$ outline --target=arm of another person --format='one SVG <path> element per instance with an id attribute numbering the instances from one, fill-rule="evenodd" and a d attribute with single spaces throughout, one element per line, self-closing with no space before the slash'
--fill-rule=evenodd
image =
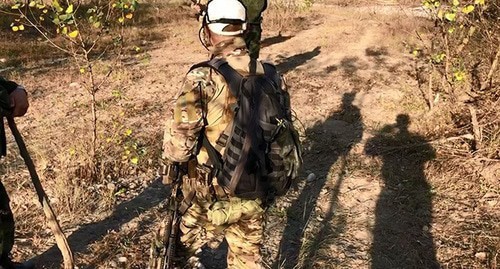
<path id="1" fill-rule="evenodd" d="M 24 116 L 28 109 L 29 105 L 27 93 L 23 87 L 12 81 L 10 81 L 0 78 L 0 83 L 2 87 L 6 89 L 9 94 L 10 100 L 10 106 L 12 110 L 12 116 L 16 117 Z"/>

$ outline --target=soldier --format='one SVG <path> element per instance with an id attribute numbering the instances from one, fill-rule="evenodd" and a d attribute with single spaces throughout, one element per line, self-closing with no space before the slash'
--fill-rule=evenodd
<path id="1" fill-rule="evenodd" d="M 6 152 L 5 130 L 3 125 L 3 116 L 12 116 L 16 117 L 23 116 L 27 111 L 29 105 L 28 103 L 27 94 L 23 87 L 11 81 L 8 81 L 0 77 L 0 117 L 2 120 L 0 123 L 1 156 L 5 156 Z M 0 250 L 1 254 L 0 259 L 0 269 L 26 269 L 33 268 L 33 265 L 29 263 L 22 264 L 13 262 L 9 256 L 14 243 L 14 219 L 9 204 L 9 198 L 4 187 L 0 180 Z"/>
<path id="2" fill-rule="evenodd" d="M 184 170 L 187 175 L 183 177 L 182 186 L 183 200 L 180 207 L 182 218 L 180 224 L 180 240 L 182 247 L 177 254 L 193 268 L 204 268 L 196 254 L 205 243 L 213 249 L 225 238 L 228 244 L 227 268 L 262 268 L 261 248 L 263 237 L 263 221 L 266 202 L 265 198 L 243 198 L 221 182 L 219 175 L 226 171 L 217 170 L 212 157 L 215 151 L 221 155 L 244 150 L 232 147 L 226 134 L 228 125 L 232 127 L 238 100 L 233 93 L 235 80 L 226 80 L 221 70 L 197 64 L 188 73 L 173 105 L 171 119 L 167 125 L 163 145 L 164 151 L 162 157 L 164 166 L 163 171 L 173 171 Z M 212 0 L 208 4 L 202 27 L 205 43 L 211 54 L 212 59 L 224 61 L 240 77 L 254 75 L 267 78 L 269 69 L 275 70 L 272 65 L 262 63 L 249 56 L 244 38 L 247 18 L 245 8 L 238 0 Z M 280 165 L 280 169 L 272 169 L 275 174 L 285 174 L 287 170 L 295 170 L 287 174 L 296 174 L 296 170 L 287 168 L 289 163 L 298 169 L 301 164 L 289 162 Z M 278 81 L 280 92 L 282 83 L 278 74 L 274 70 L 273 82 Z M 164 183 L 166 183 L 175 176 L 164 175 Z M 298 151 L 294 151 L 296 159 L 300 158 Z M 264 193 L 268 190 L 263 186 L 260 193 Z M 286 190 L 290 184 L 284 184 Z"/>
<path id="3" fill-rule="evenodd" d="M 262 14 L 267 7 L 267 0 L 241 0 L 241 3 L 245 6 L 246 10 L 247 18 L 247 29 L 244 34 L 244 38 L 249 52 L 249 56 L 253 59 L 258 59 L 260 51 L 260 45 L 262 29 L 261 25 L 262 23 Z M 199 14 L 206 9 L 207 3 L 211 0 L 199 0 L 192 6 Z"/>

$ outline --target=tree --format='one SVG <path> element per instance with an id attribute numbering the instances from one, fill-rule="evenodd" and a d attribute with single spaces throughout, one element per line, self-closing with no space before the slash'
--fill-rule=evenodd
<path id="1" fill-rule="evenodd" d="M 97 166 L 97 158 L 98 122 L 96 93 L 101 90 L 116 66 L 120 61 L 124 43 L 123 36 L 123 30 L 133 18 L 138 6 L 137 0 L 100 0 L 85 2 L 69 0 L 62 2 L 55 0 L 51 3 L 41 0 L 32 0 L 28 2 L 18 0 L 10 7 L 17 12 L 18 16 L 11 25 L 13 31 L 25 31 L 31 28 L 52 46 L 71 57 L 73 63 L 79 71 L 80 75 L 84 77 L 83 87 L 89 96 L 92 135 L 90 139 L 90 160 L 91 176 L 95 177 Z M 111 64 L 107 65 L 104 72 L 97 72 L 95 66 L 104 59 L 111 59 Z"/>

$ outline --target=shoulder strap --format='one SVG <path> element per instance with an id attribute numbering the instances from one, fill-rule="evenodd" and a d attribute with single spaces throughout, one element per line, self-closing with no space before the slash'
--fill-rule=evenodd
<path id="1" fill-rule="evenodd" d="M 202 67 L 208 67 L 214 69 L 223 76 L 226 82 L 229 86 L 231 93 L 235 96 L 239 96 L 239 91 L 243 78 L 239 73 L 235 70 L 223 59 L 215 58 L 209 61 L 202 62 L 192 66 L 189 71 Z M 203 130 L 202 132 L 201 139 L 202 146 L 206 149 L 209 159 L 216 171 L 215 175 L 217 175 L 219 171 L 222 171 L 223 163 L 221 155 L 209 141 Z"/>
<path id="2" fill-rule="evenodd" d="M 280 85 L 281 83 L 279 75 L 275 66 L 269 63 L 263 63 L 264 71 L 265 76 L 270 80 L 271 80 L 276 89 L 280 89 Z"/>
<path id="3" fill-rule="evenodd" d="M 209 67 L 215 70 L 223 76 L 226 82 L 229 86 L 231 93 L 235 96 L 239 96 L 239 91 L 243 78 L 239 73 L 228 64 L 226 60 L 219 58 L 214 58 L 214 59 L 196 64 L 191 67 L 190 70 L 191 71 L 197 68 L 204 67 Z"/>

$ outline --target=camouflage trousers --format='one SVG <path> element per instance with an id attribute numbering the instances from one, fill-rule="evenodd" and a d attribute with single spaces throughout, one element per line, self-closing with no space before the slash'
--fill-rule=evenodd
<path id="1" fill-rule="evenodd" d="M 261 249 L 263 238 L 263 226 L 264 212 L 259 199 L 255 200 L 248 200 L 236 198 L 230 198 L 225 195 L 221 195 L 221 186 L 214 186 L 218 191 L 214 193 L 214 189 L 202 184 L 195 180 L 190 179 L 183 182 L 183 191 L 185 198 L 190 190 L 195 190 L 196 194 L 193 199 L 191 207 L 186 211 L 182 218 L 180 225 L 181 236 L 180 236 L 182 256 L 187 257 L 191 257 L 206 244 L 212 248 L 216 248 L 222 241 L 225 238 L 228 244 L 228 251 L 227 258 L 228 268 L 244 269 L 263 268 L 261 264 Z M 227 210 L 231 211 L 230 204 L 233 211 L 229 216 L 228 220 L 223 219 L 215 220 L 213 216 L 214 206 L 222 211 Z M 240 205 L 252 204 L 253 208 L 249 210 Z"/>
<path id="2" fill-rule="evenodd" d="M 12 212 L 9 205 L 9 199 L 6 191 L 4 187 L 0 181 L 0 251 L 1 255 L 0 258 L 0 262 L 5 261 L 9 259 L 9 255 L 14 243 L 14 220 Z"/>
<path id="3" fill-rule="evenodd" d="M 249 29 L 246 33 L 244 37 L 249 52 L 249 56 L 253 59 L 259 59 L 261 35 L 262 31 L 261 22 L 261 17 L 258 22 L 252 23 L 249 25 Z"/>

